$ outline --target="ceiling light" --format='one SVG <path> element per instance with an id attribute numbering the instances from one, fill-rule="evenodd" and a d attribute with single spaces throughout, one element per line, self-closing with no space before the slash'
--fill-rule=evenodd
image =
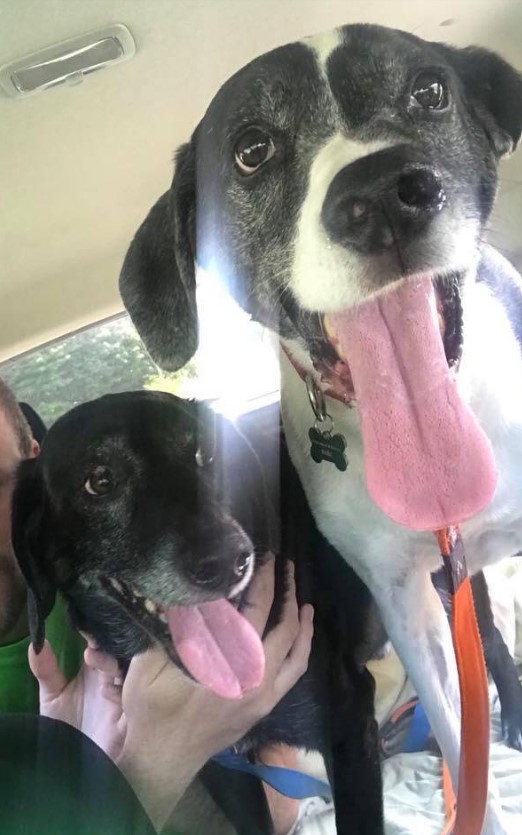
<path id="1" fill-rule="evenodd" d="M 81 82 L 85 76 L 97 70 L 129 60 L 135 53 L 135 43 L 129 30 L 122 24 L 116 24 L 46 48 L 9 64 L 0 67 L 0 85 L 9 96 L 15 97 L 26 96 L 63 84 L 76 84 Z"/>

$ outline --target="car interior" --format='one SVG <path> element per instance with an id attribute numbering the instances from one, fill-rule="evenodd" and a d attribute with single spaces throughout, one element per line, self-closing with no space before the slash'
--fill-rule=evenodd
<path id="1" fill-rule="evenodd" d="M 245 427 L 256 423 L 266 435 L 268 461 L 274 429 L 278 422 L 280 381 L 277 347 L 270 333 L 248 317 L 209 274 L 198 273 L 199 348 L 194 358 L 176 374 L 162 371 L 151 359 L 123 306 L 118 287 L 120 268 L 131 240 L 147 211 L 172 180 L 175 150 L 188 139 L 219 86 L 250 59 L 273 48 L 343 24 L 365 21 L 404 30 L 423 38 L 462 46 L 477 44 L 492 49 L 522 71 L 522 4 L 515 0 L 440 0 L 435 4 L 401 0 L 137 0 L 0 0 L 0 377 L 13 389 L 38 437 L 71 407 L 104 394 L 144 388 L 209 401 L 217 412 Z M 442 791 L 437 756 L 429 751 L 407 753 L 393 748 L 392 756 L 383 756 L 386 835 L 440 833 L 443 823 Z M 522 153 L 515 153 L 502 163 L 498 197 L 486 239 L 522 271 Z M 522 672 L 522 564 L 520 556 L 487 570 L 495 621 Z M 501 739 L 499 710 L 494 711 L 493 766 L 513 833 L 522 831 L 522 752 L 509 749 Z M 369 664 L 376 681 L 376 711 L 381 728 L 415 694 L 393 649 Z M 325 808 L 321 818 L 303 825 L 302 835 L 334 835 L 335 827 L 332 808 Z M 323 764 L 313 755 L 302 755 L 302 769 L 324 778 Z M 60 65 L 60 50 L 74 56 Z"/>

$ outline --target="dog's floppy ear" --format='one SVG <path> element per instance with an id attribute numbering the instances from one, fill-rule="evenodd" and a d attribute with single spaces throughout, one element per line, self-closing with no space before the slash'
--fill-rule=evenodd
<path id="1" fill-rule="evenodd" d="M 12 542 L 15 555 L 27 585 L 27 600 L 30 637 L 36 652 L 40 652 L 43 645 L 45 634 L 45 620 L 54 605 L 55 597 L 55 589 L 43 572 L 43 560 L 45 545 L 45 528 L 44 523 L 45 493 L 38 459 L 29 459 L 21 463 L 12 503 Z"/>
<path id="2" fill-rule="evenodd" d="M 441 44 L 435 45 L 458 74 L 464 85 L 468 96 L 477 116 L 484 126 L 494 149 L 499 156 L 513 151 L 521 138 L 522 130 L 522 76 L 509 63 L 493 52 L 479 47 L 471 47 L 460 49 Z"/>
<path id="3" fill-rule="evenodd" d="M 195 353 L 198 340 L 195 283 L 195 156 L 192 144 L 187 144 L 178 151 L 174 178 L 171 189 L 158 200 L 137 232 L 126 255 L 120 276 L 120 293 L 132 320 L 153 360 L 163 369 L 172 371 L 181 368 Z"/>

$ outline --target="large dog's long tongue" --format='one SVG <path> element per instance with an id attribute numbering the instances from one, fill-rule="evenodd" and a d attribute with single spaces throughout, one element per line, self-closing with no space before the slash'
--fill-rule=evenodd
<path id="1" fill-rule="evenodd" d="M 339 344 L 340 351 L 350 367 L 360 415 L 367 485 L 373 500 L 395 522 L 416 530 L 435 530 L 461 522 L 476 514 L 488 504 L 495 490 L 496 472 L 492 448 L 486 436 L 458 392 L 456 384 L 449 371 L 438 326 L 436 299 L 431 279 L 421 279 L 402 283 L 398 289 L 342 313 L 328 316 L 327 326 Z"/>
<path id="2" fill-rule="evenodd" d="M 233 699 L 241 698 L 243 693 L 259 685 L 263 679 L 265 666 L 264 650 L 259 636 L 253 627 L 234 607 L 228 600 L 221 599 L 194 606 L 176 606 L 167 608 L 167 619 L 172 640 L 180 660 L 195 679 L 222 697 Z"/>

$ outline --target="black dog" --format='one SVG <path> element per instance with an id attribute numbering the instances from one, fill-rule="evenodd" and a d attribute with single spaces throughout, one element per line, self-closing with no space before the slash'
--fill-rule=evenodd
<path id="1" fill-rule="evenodd" d="M 298 480 L 283 447 L 279 456 L 279 428 L 258 434 L 256 441 L 271 454 L 275 482 L 281 486 L 276 514 L 267 499 L 267 491 L 256 454 L 245 438 L 226 421 L 212 421 L 209 412 L 201 405 L 163 394 L 139 392 L 107 396 L 72 410 L 52 427 L 43 443 L 40 458 L 22 463 L 13 504 L 13 545 L 28 585 L 31 637 L 37 649 L 42 645 L 44 621 L 58 588 L 67 601 L 74 624 L 95 638 L 100 647 L 125 663 L 158 640 L 178 665 L 196 673 L 184 654 L 179 651 L 171 613 L 181 605 L 188 612 L 197 605 L 225 605 L 225 597 L 244 606 L 255 560 L 269 550 L 295 561 L 300 602 L 312 602 L 316 609 L 314 644 L 308 672 L 265 720 L 259 723 L 237 747 L 250 754 L 268 743 L 281 742 L 322 752 L 334 791 L 338 833 L 377 835 L 383 831 L 381 787 L 376 728 L 373 716 L 373 681 L 363 666 L 380 639 L 372 631 L 372 604 L 367 590 L 338 556 L 318 536 Z M 204 783 L 241 835 L 272 832 L 264 794 L 256 778 L 209 763 L 201 774 Z M 229 665 L 239 680 L 251 674 L 229 649 L 222 627 L 217 639 Z M 276 560 L 276 595 L 269 628 L 278 618 L 284 594 L 283 556 Z M 221 671 L 216 670 L 207 682 L 219 686 Z"/>

